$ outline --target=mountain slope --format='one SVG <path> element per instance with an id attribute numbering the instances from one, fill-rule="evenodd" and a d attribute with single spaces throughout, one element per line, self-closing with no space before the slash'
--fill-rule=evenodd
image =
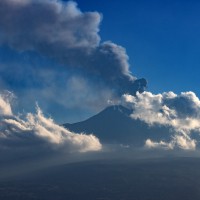
<path id="1" fill-rule="evenodd" d="M 135 146 L 143 146 L 147 138 L 158 140 L 169 140 L 171 135 L 168 127 L 154 126 L 150 126 L 141 120 L 137 120 L 131 119 L 130 115 L 133 111 L 121 106 L 110 106 L 98 114 L 84 121 L 72 124 L 64 124 L 64 127 L 70 130 L 78 133 L 83 132 L 88 133 L 92 133 L 98 137 L 103 143 L 108 143 L 131 144 Z"/>

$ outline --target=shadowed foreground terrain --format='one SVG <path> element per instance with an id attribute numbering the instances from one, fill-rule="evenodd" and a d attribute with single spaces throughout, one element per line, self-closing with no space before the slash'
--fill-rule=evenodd
<path id="1" fill-rule="evenodd" d="M 155 158 L 157 159 L 131 160 L 110 160 L 88 161 L 77 163 L 67 164 L 38 171 L 35 172 L 20 178 L 14 178 L 7 180 L 0 180 L 0 199 L 11 200 L 54 200 L 52 199 L 61 200 L 133 200 L 173 200 L 177 199 L 184 200 L 200 200 L 200 158 Z"/>

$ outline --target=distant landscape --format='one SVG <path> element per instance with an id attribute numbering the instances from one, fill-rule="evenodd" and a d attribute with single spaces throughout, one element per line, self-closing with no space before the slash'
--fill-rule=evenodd
<path id="1" fill-rule="evenodd" d="M 200 165 L 200 158 L 185 158 L 161 158 L 136 160 L 116 159 L 89 161 L 67 164 L 55 167 L 50 167 L 43 170 L 36 171 L 23 177 L 14 178 L 10 180 L 0 181 L 0 199 L 13 200 L 51 200 L 55 199 L 62 200 L 66 199 L 73 200 L 81 199 L 82 200 L 146 200 L 178 200 L 176 199 L 186 200 L 190 199 L 199 200 L 200 196 L 200 190 L 199 186 L 200 182 L 200 173 L 199 169 Z"/>

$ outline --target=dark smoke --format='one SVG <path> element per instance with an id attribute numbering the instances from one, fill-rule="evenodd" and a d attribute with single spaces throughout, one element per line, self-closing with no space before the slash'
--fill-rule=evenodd
<path id="1" fill-rule="evenodd" d="M 112 91 L 112 93 L 118 96 L 125 93 L 135 94 L 136 91 L 143 92 L 147 85 L 146 79 L 136 79 L 129 70 L 128 57 L 124 48 L 109 41 L 100 44 L 99 27 L 102 17 L 98 12 L 86 12 L 84 13 L 79 10 L 76 3 L 72 1 L 65 3 L 60 1 L 52 0 L 0 0 L 0 42 L 2 45 L 6 45 L 18 51 L 35 51 L 45 56 L 53 59 L 64 65 L 68 69 L 74 69 L 82 73 L 83 77 L 91 78 L 95 84 L 103 85 Z"/>

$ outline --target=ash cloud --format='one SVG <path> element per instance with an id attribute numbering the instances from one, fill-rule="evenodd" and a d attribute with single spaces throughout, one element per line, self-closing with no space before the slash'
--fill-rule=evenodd
<path id="1" fill-rule="evenodd" d="M 124 105 L 132 108 L 134 112 L 130 115 L 134 119 L 139 119 L 145 122 L 150 125 L 165 126 L 169 127 L 169 131 L 170 129 L 172 134 L 170 142 L 162 141 L 152 141 L 151 138 L 146 140 L 145 146 L 149 148 L 159 148 L 170 149 L 179 148 L 187 150 L 194 150 L 198 146 L 198 142 L 195 135 L 199 136 L 200 132 L 200 123 L 199 125 L 200 117 L 200 101 L 198 97 L 192 92 L 183 92 L 178 95 L 172 92 L 163 92 L 165 93 L 155 95 L 150 92 L 145 92 L 141 94 L 137 92 L 136 96 L 130 95 L 123 95 L 122 100 Z"/>
<path id="2" fill-rule="evenodd" d="M 0 0 L 0 44 L 8 46 L 18 51 L 34 51 L 38 52 L 42 55 L 55 60 L 66 67 L 67 70 L 72 69 L 85 78 L 90 80 L 91 84 L 98 85 L 97 89 L 101 90 L 105 88 L 109 89 L 112 96 L 117 97 L 125 93 L 129 93 L 134 95 L 137 91 L 142 92 L 145 90 L 147 83 L 145 79 L 136 79 L 129 70 L 128 57 L 124 48 L 110 41 L 102 42 L 100 41 L 99 30 L 100 23 L 102 19 L 102 15 L 97 12 L 82 12 L 74 1 L 65 2 L 53 0 L 35 0 Z"/>

